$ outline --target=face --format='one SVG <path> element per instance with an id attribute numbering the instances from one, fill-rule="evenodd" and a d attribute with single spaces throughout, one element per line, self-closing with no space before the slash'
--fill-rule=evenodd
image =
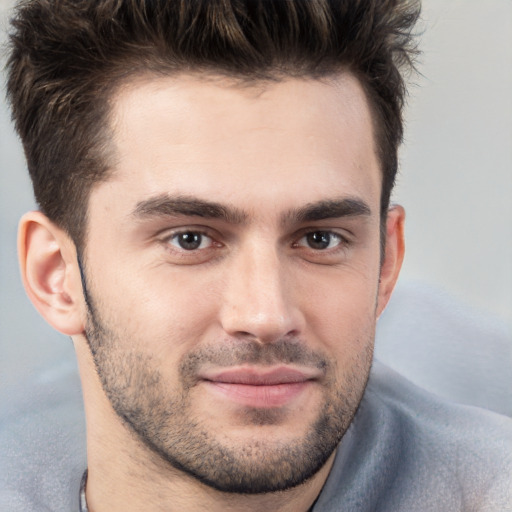
<path id="1" fill-rule="evenodd" d="M 381 176 L 374 146 L 371 117 L 362 88 L 352 76 L 342 75 L 328 82 L 292 79 L 256 87 L 239 87 L 220 79 L 207 81 L 192 77 L 162 78 L 132 83 L 116 95 L 111 119 L 118 160 L 112 178 L 94 188 L 90 198 L 87 245 L 83 257 L 88 303 L 87 337 L 102 387 L 120 423 L 131 432 L 132 442 L 147 448 L 147 456 L 176 468 L 217 489 L 230 492 L 261 493 L 294 487 L 316 473 L 328 460 L 349 425 L 361 399 L 370 369 L 378 301 L 380 261 L 379 219 Z"/>

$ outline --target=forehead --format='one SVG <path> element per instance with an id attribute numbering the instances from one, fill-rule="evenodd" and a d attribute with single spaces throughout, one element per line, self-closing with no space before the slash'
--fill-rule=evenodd
<path id="1" fill-rule="evenodd" d="M 120 88 L 112 99 L 111 122 L 117 159 L 114 172 L 108 184 L 110 199 L 117 193 L 133 203 L 163 193 L 202 196 L 219 202 L 236 200 L 249 202 L 255 197 L 274 205 L 283 201 L 283 194 L 300 202 L 312 202 L 327 196 L 354 195 L 379 195 L 381 178 L 376 155 L 370 109 L 361 85 L 352 75 L 345 73 L 325 80 L 295 79 L 244 85 L 219 77 L 182 76 L 137 79 Z M 287 209 L 296 205 L 283 204 Z"/>

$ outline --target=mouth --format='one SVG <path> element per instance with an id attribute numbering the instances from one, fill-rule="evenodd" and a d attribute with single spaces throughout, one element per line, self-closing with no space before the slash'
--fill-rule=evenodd
<path id="1" fill-rule="evenodd" d="M 259 369 L 252 367 L 237 367 L 237 368 L 208 373 L 202 377 L 203 383 L 215 394 L 220 397 L 244 406 L 259 408 L 272 408 L 281 407 L 291 403 L 295 400 L 317 381 L 319 376 L 316 371 L 308 369 L 300 370 L 288 367 L 280 367 L 268 369 Z"/>

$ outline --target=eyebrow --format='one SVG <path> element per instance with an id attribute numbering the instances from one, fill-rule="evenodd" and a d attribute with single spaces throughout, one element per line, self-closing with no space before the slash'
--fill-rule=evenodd
<path id="1" fill-rule="evenodd" d="M 210 219 L 219 219 L 231 224 L 242 224 L 247 222 L 248 214 L 237 208 L 189 196 L 171 196 L 163 194 L 139 202 L 132 213 L 135 218 L 141 219 L 166 216 L 193 216 Z M 342 198 L 323 200 L 307 204 L 300 208 L 291 210 L 285 213 L 282 218 L 282 224 L 311 222 L 334 218 L 365 216 L 371 216 L 371 209 L 363 200 L 356 198 Z"/>
<path id="2" fill-rule="evenodd" d="M 289 211 L 284 217 L 285 222 L 300 223 L 316 221 L 334 218 L 365 216 L 371 216 L 372 212 L 367 203 L 360 199 L 356 198 L 342 198 L 325 200 L 308 204 L 298 209 Z"/>
<path id="3" fill-rule="evenodd" d="M 230 207 L 214 202 L 204 200 L 188 196 L 177 196 L 173 197 L 165 194 L 142 201 L 138 203 L 132 214 L 135 217 L 140 219 L 165 216 L 193 216 L 212 219 L 219 219 L 232 224 L 243 224 L 247 219 L 247 214 L 236 208 Z"/>

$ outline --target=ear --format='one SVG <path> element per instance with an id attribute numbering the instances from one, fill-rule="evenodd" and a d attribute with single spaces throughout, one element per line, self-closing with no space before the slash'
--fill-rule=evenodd
<path id="1" fill-rule="evenodd" d="M 390 298 L 398 277 L 402 264 L 405 250 L 404 235 L 405 211 L 400 205 L 394 205 L 388 211 L 386 223 L 386 240 L 383 261 L 381 267 L 377 307 L 377 316 L 380 316 L 387 304 Z"/>
<path id="2" fill-rule="evenodd" d="M 18 235 L 18 249 L 19 261 L 23 283 L 28 296 L 38 311 L 52 327 L 66 335 L 73 335 L 82 333 L 85 325 L 85 308 L 75 246 L 67 234 L 40 212 L 31 212 L 24 215 L 20 221 Z"/>

